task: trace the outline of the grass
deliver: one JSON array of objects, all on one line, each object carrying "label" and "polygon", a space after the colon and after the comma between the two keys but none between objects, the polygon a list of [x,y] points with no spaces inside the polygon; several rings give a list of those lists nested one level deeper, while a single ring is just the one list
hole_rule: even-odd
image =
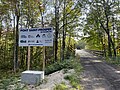
[{"label": "grass", "polygon": [[[55,86],[54,90],[83,90],[80,84],[80,74],[83,69],[79,61],[79,57],[77,54],[76,59],[74,59],[70,65],[72,66],[75,71],[74,73],[70,75],[66,75],[64,78],[64,79],[69,80],[70,83],[72,87],[71,89],[68,87],[66,87],[68,86],[64,84],[66,83],[62,83],[60,84]],[[66,68],[65,71],[66,72],[67,72]]]},{"label": "grass", "polygon": [[69,80],[72,87],[77,89],[80,90],[80,87],[79,89],[80,85],[80,84],[79,80],[81,80],[77,78],[76,75],[68,75],[64,77],[64,79]]},{"label": "grass", "polygon": [[57,86],[53,89],[56,90],[69,90],[65,83],[63,82],[61,84],[55,85]]},{"label": "grass", "polygon": [[[67,73],[69,69],[74,69],[75,71],[75,75],[77,76],[71,75],[73,76],[67,76],[71,78],[67,79],[68,80],[69,80],[73,88],[80,88],[79,81],[80,78],[76,75],[79,75],[82,69],[82,68],[79,62],[79,58],[77,57],[76,59],[72,57],[70,59],[62,61],[63,62],[57,62],[47,67],[46,68],[46,74],[49,74],[62,69],[64,70],[64,73]],[[21,84],[20,79],[20,74],[22,73],[17,73],[15,76],[13,72],[11,75],[11,71],[10,73],[5,73],[5,76],[2,76],[0,79],[0,90],[28,90],[27,85]],[[71,90],[67,88],[69,87],[68,86],[64,84],[66,83],[62,82],[61,84],[57,85],[56,86],[54,89],[55,90]],[[48,82],[46,81],[48,80],[44,81],[44,82]],[[77,89],[80,90],[82,89]],[[78,78],[78,82],[77,80]]]},{"label": "grass", "polygon": [[21,84],[19,79],[21,79],[15,76],[12,77],[7,78],[3,78],[0,82],[0,90],[2,89],[5,90],[26,90],[26,86]]},{"label": "grass", "polygon": [[20,72],[16,73],[16,74],[11,71],[0,71],[2,73],[0,79],[0,90],[27,90],[25,85],[21,84],[20,79],[20,75],[21,73]]},{"label": "grass", "polygon": [[55,63],[50,65],[46,67],[45,71],[45,75],[46,73],[47,75],[57,71],[59,70],[66,69],[71,69],[75,66],[72,65],[74,58],[72,57],[69,59],[67,59],[63,61],[59,62],[55,62]]},{"label": "grass", "polygon": [[115,65],[120,66],[120,56],[116,56],[118,57],[110,57],[112,58],[108,57],[107,56],[106,61],[111,64]]}]

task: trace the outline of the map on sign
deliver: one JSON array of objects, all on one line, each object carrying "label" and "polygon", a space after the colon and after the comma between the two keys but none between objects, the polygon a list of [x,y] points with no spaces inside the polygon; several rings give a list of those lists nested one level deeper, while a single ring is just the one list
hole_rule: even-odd
[{"label": "map on sign", "polygon": [[45,29],[39,28],[33,28],[29,29],[20,29],[19,36],[19,46],[53,46],[53,29],[51,28],[43,28]]}]

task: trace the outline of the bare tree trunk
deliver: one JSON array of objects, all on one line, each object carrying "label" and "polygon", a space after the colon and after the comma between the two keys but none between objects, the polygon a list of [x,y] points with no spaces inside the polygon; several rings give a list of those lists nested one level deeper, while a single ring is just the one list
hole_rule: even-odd
[{"label": "bare tree trunk", "polygon": [[58,43],[58,38],[59,24],[59,11],[58,0],[55,0],[55,24],[56,22],[55,29],[55,40],[54,53],[54,61],[57,61],[57,57]]},{"label": "bare tree trunk", "polygon": [[19,20],[19,16],[17,16],[16,20],[17,18],[16,30],[16,68],[18,68],[18,30]]},{"label": "bare tree trunk", "polygon": [[113,41],[111,41],[112,46],[113,48],[115,58],[117,54],[116,55],[116,51],[115,46],[116,48],[115,41],[115,23],[114,16],[112,17],[113,21],[112,19],[113,25],[112,24],[113,28]]},{"label": "bare tree trunk", "polygon": [[102,28],[103,28],[108,36],[108,56],[112,56],[111,46],[111,44],[114,52],[114,56],[116,56],[116,51],[114,43],[112,40],[112,39],[110,35],[109,29],[106,30],[102,23],[101,24]]},{"label": "bare tree trunk", "polygon": [[0,18],[0,39],[1,41],[2,31],[2,18]]},{"label": "bare tree trunk", "polygon": [[60,33],[59,32],[59,36],[60,40],[59,39],[60,47],[60,59],[61,61],[62,53],[62,45]]},{"label": "bare tree trunk", "polygon": [[15,41],[15,56],[14,60],[15,58],[14,62],[15,60],[14,64],[15,62],[14,67],[14,69],[15,73],[17,68],[18,70],[18,36],[19,24],[19,20],[20,16],[19,12],[20,14],[19,9],[19,5],[17,0],[16,3],[17,1],[16,6],[16,29],[15,36],[16,34],[15,38],[16,36]]},{"label": "bare tree trunk", "polygon": [[65,44],[65,24],[66,14],[65,16],[66,12],[66,9],[65,11],[66,6],[65,3],[66,5],[66,0],[64,0],[64,4],[63,17],[63,30],[62,35],[63,33],[62,40],[62,60],[64,60],[64,56]]}]

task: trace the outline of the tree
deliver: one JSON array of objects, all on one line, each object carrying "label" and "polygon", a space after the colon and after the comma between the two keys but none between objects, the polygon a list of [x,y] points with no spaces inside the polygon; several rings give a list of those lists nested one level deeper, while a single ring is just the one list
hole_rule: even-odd
[{"label": "tree", "polygon": [[[102,0],[95,0],[97,1],[91,0],[93,1],[89,1],[87,5],[89,5],[89,11],[87,15],[90,16],[91,16],[92,19],[90,20],[94,22],[97,20],[99,26],[106,34],[108,38],[108,56],[112,56],[112,49],[114,53],[114,56],[116,56],[115,43],[112,38],[111,33],[113,25],[111,24],[113,23],[112,16],[116,14],[114,13],[118,14],[115,12],[117,11],[116,4],[119,2],[117,1],[113,2],[115,1],[104,0],[100,1]],[[113,9],[114,7],[114,11]]]},{"label": "tree", "polygon": [[54,45],[55,43],[54,48],[54,61],[57,61],[57,57],[58,43],[58,39],[59,25],[59,2],[60,4],[59,0],[55,0],[55,41]]},{"label": "tree", "polygon": [[[54,3],[50,1],[52,0],[46,0],[42,1],[36,0],[11,0],[2,0],[0,4],[0,11],[1,9],[0,16],[1,14],[0,21],[0,62],[4,63],[5,64],[0,64],[0,67],[5,68],[6,68],[8,65],[10,69],[14,69],[14,71],[18,70],[19,69],[26,69],[28,61],[27,62],[28,56],[27,57],[28,51],[28,47],[18,47],[18,39],[19,29],[22,28],[31,28],[44,26],[44,27],[48,26],[47,27],[52,26],[55,30],[55,37],[54,48],[52,47],[46,47],[46,64],[48,65],[54,62],[52,61],[55,61],[56,62],[61,60],[61,58],[64,59],[69,58],[69,55],[73,55],[74,51],[74,47],[76,42],[75,43],[74,38],[78,29],[79,25],[79,17],[81,16],[79,4],[78,5],[77,0],[76,1],[70,0],[56,0],[56,2]],[[37,69],[41,70],[43,57],[42,56],[43,48],[41,47],[31,47],[31,63],[30,68],[33,69]],[[14,62],[13,64],[13,60],[14,58]],[[44,19],[44,24],[43,22]],[[63,51],[63,55],[62,53]]]}]

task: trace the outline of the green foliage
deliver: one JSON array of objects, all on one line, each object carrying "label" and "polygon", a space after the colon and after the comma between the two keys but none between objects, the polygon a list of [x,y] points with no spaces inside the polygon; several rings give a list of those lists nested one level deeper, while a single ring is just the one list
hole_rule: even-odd
[{"label": "green foliage", "polygon": [[73,88],[78,88],[78,90],[81,89],[77,87],[81,87],[80,84],[80,79],[77,78],[76,75],[68,75],[64,77],[65,79],[70,81],[70,85],[71,84]]},{"label": "green foliage", "polygon": [[21,84],[19,78],[20,80],[20,78],[13,76],[12,77],[6,78],[1,79],[0,82],[0,89],[3,90],[27,90],[26,86]]},{"label": "green foliage", "polygon": [[[65,84],[66,83],[59,84],[55,86],[54,90],[77,90],[75,89],[80,90],[82,90],[82,87],[80,85],[80,76],[79,76],[82,70],[82,67],[79,61],[79,56],[76,56],[76,60],[75,58],[70,64],[75,71],[75,72],[69,75],[66,75],[64,78],[64,79],[69,80],[72,87],[72,89],[68,88]],[[66,68],[65,70],[65,74],[67,72]]]},{"label": "green foliage", "polygon": [[82,68],[82,67],[79,61],[79,56],[75,57],[77,58],[72,57],[63,61],[59,62],[55,62],[54,64],[50,65],[47,67],[46,66],[45,73],[45,74],[49,74],[62,69],[73,69],[74,68],[76,72],[77,73],[81,72]]},{"label": "green foliage", "polygon": [[48,66],[48,68],[47,66],[45,70],[45,74],[49,74],[62,69],[69,69],[73,68],[73,64],[74,60],[73,58],[59,62],[55,62],[54,64]]},{"label": "green foliage", "polygon": [[90,29],[90,27],[88,31],[87,31],[89,35],[86,37],[82,38],[86,43],[86,47],[84,48],[89,49],[91,49],[96,50],[94,49],[98,50],[101,50],[102,48],[102,41],[101,43],[102,37],[102,33],[100,33],[99,29],[97,32],[96,29]]},{"label": "green foliage", "polygon": [[[119,11],[119,5],[120,5],[119,1],[115,0],[116,1],[108,1],[104,0],[104,1],[99,0],[95,0],[91,2],[92,1],[87,1],[87,2],[83,0],[83,2],[87,3],[88,4],[83,4],[84,6],[88,5],[87,7],[89,10],[89,12],[87,12],[86,23],[83,30],[86,35],[87,35],[86,38],[87,48],[90,49],[95,49],[100,50],[100,49],[102,50],[103,49],[107,51],[108,53],[108,55],[112,56],[112,52],[115,56],[115,52],[114,50],[112,51],[111,49],[115,49],[114,45],[113,44],[117,45],[115,44],[119,43],[115,41],[120,40],[118,39],[119,35],[118,32],[119,30],[117,29],[119,24],[118,22],[120,21],[116,17],[120,14],[118,13]],[[104,44],[107,45],[107,50],[106,47],[104,49],[103,46]],[[117,36],[117,39],[115,36],[115,32],[118,37]],[[109,38],[111,38],[111,40],[108,39]],[[107,41],[106,39],[105,41],[106,38],[107,36]]]},{"label": "green foliage", "polygon": [[[90,36],[85,38],[85,40],[87,44],[87,48],[92,49],[101,49],[102,47],[101,39],[105,33],[102,27],[101,28],[100,20],[105,26],[106,24],[105,10],[109,17],[109,21],[108,25],[112,36],[114,36],[113,33],[112,28],[116,29],[115,33],[118,39],[115,44],[119,43],[120,34],[119,27],[118,27],[120,24],[119,19],[114,18],[114,22],[112,16],[118,16],[120,12],[119,9],[119,4],[118,0],[111,1],[107,1],[110,3],[104,3],[104,2],[100,0],[96,0],[92,2],[88,0],[84,0],[80,2],[75,0],[66,0],[65,11],[64,13],[63,6],[65,5],[62,5],[64,1],[62,0],[58,0],[58,1],[55,6],[55,3],[50,1],[51,0],[18,0],[18,3],[14,0],[1,0],[0,3],[0,16],[1,14],[0,21],[0,69],[12,70],[14,66],[13,67],[14,53],[14,44],[18,42],[15,42],[15,32],[14,32],[16,27],[14,26],[16,22],[16,12],[20,14],[19,28],[21,27],[25,28],[30,27],[28,28],[37,27],[41,27],[41,11],[43,14],[43,18],[45,27],[50,26],[54,27],[55,28],[57,24],[59,28],[59,36],[58,41],[60,41],[58,44],[58,50],[55,50],[59,53],[57,53],[58,59],[59,61],[61,58],[62,38],[62,31],[63,27],[64,26],[65,26],[65,47],[64,54],[65,52],[65,58],[67,59],[72,55],[74,55],[74,44],[76,43],[74,39],[73,39],[78,33],[78,28],[82,28],[80,25],[83,24],[82,27],[85,34],[90,35]],[[42,67],[42,63],[43,57],[42,51],[43,49],[39,47],[34,47],[31,51],[31,69],[39,69],[39,71]],[[19,60],[18,65],[20,69],[26,69],[27,65],[27,47],[19,47],[18,53],[19,55],[18,56]],[[54,60],[54,56],[53,51],[54,53],[54,49],[53,47],[51,48],[47,48],[46,53],[47,51],[46,58],[46,65],[47,65],[51,64]],[[81,7],[82,9],[83,13],[86,5],[89,10],[89,12],[85,12],[87,17],[85,17],[87,21],[81,21],[86,23],[85,24],[85,25],[83,23],[80,24],[81,20]],[[57,22],[55,22],[54,7],[57,7],[60,11],[56,13],[59,19]],[[79,42],[77,46],[77,47],[84,48],[83,42]],[[104,40],[104,44],[106,44],[107,41]],[[65,21],[65,25],[63,24],[63,20]],[[50,65],[51,70],[54,69]],[[66,15],[65,18],[62,16]],[[60,63],[61,67],[60,68],[63,66]],[[16,6],[18,6],[17,10]],[[106,4],[106,7],[102,7],[105,6]],[[91,7],[88,6],[90,5]]]},{"label": "green foliage", "polygon": [[13,35],[12,32],[7,32],[5,37],[4,35],[2,39],[0,39],[0,64],[1,62],[0,67],[1,69],[8,70],[9,69],[10,70],[13,66],[12,67],[13,59],[13,43],[12,39]]},{"label": "green foliage", "polygon": [[55,86],[54,90],[69,90],[67,86],[66,86],[64,82],[62,82],[62,83]]},{"label": "green foliage", "polygon": [[114,65],[119,66],[120,66],[120,56],[116,56],[118,57],[106,57],[106,62],[107,62]]},{"label": "green foliage", "polygon": [[85,41],[81,40],[77,42],[76,47],[78,49],[85,49],[85,44],[86,46]]},{"label": "green foliage", "polygon": [[81,72],[83,69],[79,61],[79,55],[77,55],[76,58],[72,64],[73,65],[73,69],[76,71],[71,75],[68,75],[64,77],[65,79],[70,81],[70,85],[71,84],[73,88],[75,88],[79,90],[82,90],[82,87],[80,85],[80,76],[79,76]]}]

